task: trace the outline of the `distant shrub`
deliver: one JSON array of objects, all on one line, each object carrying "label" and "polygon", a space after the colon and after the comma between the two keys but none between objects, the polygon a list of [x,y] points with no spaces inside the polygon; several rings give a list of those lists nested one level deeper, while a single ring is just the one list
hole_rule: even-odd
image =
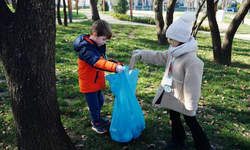
[{"label": "distant shrub", "polygon": [[112,7],[115,13],[126,14],[126,13],[128,10],[129,9],[127,0],[116,0],[113,5],[113,7]]},{"label": "distant shrub", "polygon": [[238,11],[241,6],[241,4],[238,4],[236,7]]},{"label": "distant shrub", "polygon": [[222,8],[222,7],[219,3],[217,6],[218,11],[219,10],[223,9]]},{"label": "distant shrub", "polygon": [[130,16],[125,14],[115,13],[114,17],[119,20],[130,21],[131,21]]},{"label": "distant shrub", "polygon": [[205,26],[201,25],[199,29],[200,30],[206,31],[210,31],[210,27],[209,26]]},{"label": "distant shrub", "polygon": [[153,18],[149,17],[133,17],[131,21],[130,15],[125,14],[121,14],[117,13],[113,16],[117,19],[120,20],[135,22],[144,23],[151,24],[155,24],[155,20]]}]

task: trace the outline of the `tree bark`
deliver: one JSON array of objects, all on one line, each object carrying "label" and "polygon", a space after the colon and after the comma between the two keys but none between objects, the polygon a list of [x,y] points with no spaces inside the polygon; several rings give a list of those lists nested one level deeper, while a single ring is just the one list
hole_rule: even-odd
[{"label": "tree bark", "polygon": [[250,8],[250,0],[245,0],[242,4],[238,12],[235,17],[230,24],[228,29],[223,40],[223,44],[221,47],[221,40],[217,22],[215,18],[215,13],[213,4],[213,0],[207,0],[207,8],[209,25],[211,30],[212,41],[213,47],[213,53],[215,62],[225,65],[231,65],[231,60],[232,44],[233,38],[240,24],[244,18]]},{"label": "tree bark", "polygon": [[166,19],[165,18],[167,27],[166,30],[173,22],[174,11],[175,5],[177,0],[168,0],[167,6]]},{"label": "tree bark", "polygon": [[197,34],[199,30],[199,29],[203,22],[206,18],[207,16],[207,12],[201,19],[199,23],[197,24],[196,22],[194,23],[198,25],[194,25],[196,26],[192,28],[192,33],[191,34],[195,39]]},{"label": "tree bark", "polygon": [[0,0],[0,52],[0,56],[5,72],[12,108],[15,125],[18,150],[73,150],[75,148],[65,131],[60,118],[60,112],[57,97],[55,69],[55,37],[56,33],[55,24],[55,1],[34,0],[18,1],[17,10],[14,14],[9,10],[4,1],[5,0]]},{"label": "tree bark", "polygon": [[208,20],[211,32],[212,41],[213,49],[213,53],[215,62],[220,63],[224,61],[223,52],[222,54],[221,47],[221,39],[219,30],[215,15],[214,6],[214,0],[207,0],[207,10]]},{"label": "tree bark", "polygon": [[76,0],[76,4],[75,2],[76,6],[76,8],[77,14],[78,16],[78,0]]},{"label": "tree bark", "polygon": [[192,31],[191,35],[195,38],[196,38],[196,36],[201,25],[207,16],[207,12],[202,18],[201,20],[197,25],[197,20],[200,12],[206,0],[203,0],[202,3],[201,3],[196,11],[196,19],[193,24],[192,27]]},{"label": "tree bark", "polygon": [[248,11],[250,8],[250,0],[244,0],[240,8],[232,21],[229,26],[225,34],[222,45],[222,51],[225,56],[224,57],[225,60],[221,63],[229,65],[231,64],[231,60],[232,44],[234,36],[239,26],[245,17],[248,12]]},{"label": "tree bark", "polygon": [[59,0],[57,0],[57,16],[58,24],[61,25],[62,25],[62,23],[60,13],[60,5],[61,1]]},{"label": "tree bark", "polygon": [[90,0],[90,5],[92,16],[92,20],[95,21],[100,20],[99,12],[98,12],[96,0]]},{"label": "tree bark", "polygon": [[164,30],[164,24],[165,26],[162,13],[162,4],[163,0],[154,0],[154,6],[155,18],[155,22],[157,30],[158,41],[158,45],[166,45],[167,43],[167,38],[165,36],[165,31],[167,30]]},{"label": "tree bark", "polygon": [[16,9],[17,1],[18,0],[11,0],[12,6],[15,10]]},{"label": "tree bark", "polygon": [[67,26],[67,17],[66,4],[65,0],[63,0],[63,5],[64,19],[64,26]]}]

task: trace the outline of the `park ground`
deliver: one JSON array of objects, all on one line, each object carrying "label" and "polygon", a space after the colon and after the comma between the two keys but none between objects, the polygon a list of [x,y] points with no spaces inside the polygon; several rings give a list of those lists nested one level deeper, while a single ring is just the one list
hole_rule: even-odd
[{"label": "park ground", "polygon": [[[61,115],[61,119],[66,131],[71,138],[78,150],[107,150],[111,149],[120,150],[143,150],[147,149],[154,150],[159,150],[163,149],[164,145],[171,140],[171,123],[169,117],[169,110],[156,108],[151,105],[152,100],[162,77],[164,66],[159,66],[136,61],[135,68],[140,69],[136,92],[136,96],[143,112],[146,125],[139,138],[133,140],[127,143],[119,143],[112,140],[110,134],[99,135],[91,130],[90,117],[87,105],[83,94],[79,92],[78,77],[78,68],[77,64],[78,54],[73,51],[72,45],[75,38],[81,34],[88,34],[91,25],[93,21],[83,19],[78,22],[69,23],[67,27],[57,25],[56,46],[56,73],[58,96],[58,101],[60,105]],[[216,64],[213,59],[211,36],[207,34],[198,33],[197,40],[199,44],[198,57],[205,63],[202,82],[202,90],[197,114],[197,118],[207,135],[211,143],[218,150],[247,150],[250,146],[250,84],[249,80],[250,68],[250,51],[249,49],[250,41],[235,38],[233,42],[232,57],[232,64],[228,66]],[[157,41],[156,28],[153,26],[111,23],[113,33],[113,37],[107,43],[107,51],[108,57],[122,62],[128,66],[133,50],[137,49],[166,50],[167,46],[161,46],[157,45]],[[0,101],[0,149],[17,150],[15,140],[14,125],[10,101],[7,90],[3,68],[1,67],[0,79],[2,80],[0,88],[2,93]],[[105,103],[102,111],[102,115],[108,118],[112,117],[113,106],[115,97],[110,90],[109,84],[107,81],[106,88],[103,92],[105,99]],[[190,131],[184,123],[187,137],[188,150],[194,150],[193,140]],[[106,126],[108,130],[110,126]]]}]

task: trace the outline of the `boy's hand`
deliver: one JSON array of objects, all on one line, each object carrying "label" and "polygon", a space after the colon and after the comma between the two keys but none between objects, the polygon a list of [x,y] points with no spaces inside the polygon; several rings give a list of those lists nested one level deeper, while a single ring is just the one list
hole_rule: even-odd
[{"label": "boy's hand", "polygon": [[125,68],[124,66],[118,65],[116,67],[116,71],[117,73],[121,73]]},{"label": "boy's hand", "polygon": [[141,50],[135,50],[133,53],[132,57],[136,57],[141,56],[142,53]]}]

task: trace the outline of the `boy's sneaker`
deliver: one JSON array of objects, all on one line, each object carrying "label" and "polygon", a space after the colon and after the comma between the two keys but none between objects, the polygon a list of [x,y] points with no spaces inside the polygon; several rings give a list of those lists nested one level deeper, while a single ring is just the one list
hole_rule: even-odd
[{"label": "boy's sneaker", "polygon": [[[100,117],[100,123],[104,125],[106,125],[110,123],[111,121],[108,119],[102,118],[104,117]],[[91,125],[93,125],[93,122],[91,120]]]},{"label": "boy's sneaker", "polygon": [[94,123],[90,122],[93,124],[92,129],[98,133],[101,134],[103,134],[107,132],[107,130],[100,121],[100,123]]},{"label": "boy's sneaker", "polygon": [[211,144],[210,150],[216,150]]},{"label": "boy's sneaker", "polygon": [[108,119],[106,119],[102,117],[100,117],[100,119],[103,125],[109,124],[111,121]]},{"label": "boy's sneaker", "polygon": [[187,146],[186,142],[177,142],[179,143],[175,142],[170,142],[172,143],[167,143],[169,144],[165,145],[165,149],[171,150],[178,149],[183,149],[187,148]]}]

